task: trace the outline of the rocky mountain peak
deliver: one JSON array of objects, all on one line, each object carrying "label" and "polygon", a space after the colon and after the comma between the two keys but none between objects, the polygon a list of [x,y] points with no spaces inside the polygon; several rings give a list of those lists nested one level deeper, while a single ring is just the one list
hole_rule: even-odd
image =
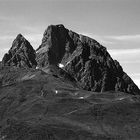
[{"label": "rocky mountain peak", "polygon": [[16,38],[13,42],[12,46],[8,52],[4,56],[2,63],[4,66],[29,67],[39,67],[37,68],[47,67],[50,65],[55,65],[60,67],[64,70],[72,77],[76,80],[78,85],[83,89],[91,91],[101,92],[113,90],[111,91],[120,91],[133,94],[140,94],[139,88],[135,84],[131,78],[123,71],[123,69],[117,60],[113,60],[113,59],[110,55],[105,47],[95,40],[89,37],[79,34],[67,29],[61,24],[58,25],[51,25],[44,31],[42,42],[38,49],[35,51],[29,42],[25,38],[22,34],[18,34]]},{"label": "rocky mountain peak", "polygon": [[61,24],[59,25],[52,25],[48,26],[48,27],[45,31],[43,36],[42,43],[37,50],[37,61],[39,66],[42,67],[43,67],[49,64],[54,64],[56,65],[61,62],[61,58],[62,58],[65,52],[65,45],[67,41],[69,38],[68,34],[68,30],[62,25]]},{"label": "rocky mountain peak", "polygon": [[16,39],[20,39],[25,37],[20,33],[19,33],[16,38]]},{"label": "rocky mountain peak", "polygon": [[35,51],[31,45],[25,38],[22,34],[18,34],[15,40],[13,41],[12,46],[8,52],[8,53],[5,54],[3,58],[2,63],[5,66],[9,66],[24,67],[35,67],[37,64],[35,58],[36,58],[36,54]]},{"label": "rocky mountain peak", "polygon": [[132,80],[123,70],[121,66],[118,61],[112,59],[112,58],[105,47],[95,40],[86,36],[82,35],[79,34],[65,28],[64,25],[50,25],[45,31],[43,37],[42,42],[38,49],[37,50],[37,55],[36,60],[38,64],[39,67],[42,67],[50,65],[50,64],[57,65],[61,64],[66,71],[73,77],[74,77],[81,86],[85,90],[101,92],[112,90],[115,91],[121,91],[133,94],[135,94],[139,93],[139,90]]},{"label": "rocky mountain peak", "polygon": [[28,46],[29,49],[33,49],[33,48],[29,42],[22,34],[18,34],[12,44],[12,45],[11,49],[15,50],[13,49],[25,48],[23,47],[27,48]]}]

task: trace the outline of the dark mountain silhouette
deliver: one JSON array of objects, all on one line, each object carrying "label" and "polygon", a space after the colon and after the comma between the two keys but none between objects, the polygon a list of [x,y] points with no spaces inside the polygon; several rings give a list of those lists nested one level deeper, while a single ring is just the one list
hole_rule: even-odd
[{"label": "dark mountain silhouette", "polygon": [[67,29],[62,25],[50,25],[45,31],[43,36],[42,43],[37,50],[37,57],[36,59],[39,67],[43,67],[51,64],[56,65],[60,64],[59,63],[64,65],[63,69],[65,69],[71,76],[75,78],[82,88],[86,90],[93,91],[102,92],[111,90],[116,91],[122,91],[128,93],[134,94],[138,94],[140,93],[138,88],[132,80],[123,70],[121,66],[118,61],[112,59],[112,58],[105,48],[95,40],[86,36],[80,35],[74,32]]},{"label": "dark mountain silhouette", "polygon": [[36,58],[36,54],[35,51],[29,42],[20,34],[19,34],[13,42],[12,46],[8,52],[8,53],[5,54],[2,60],[2,64],[5,66],[9,66],[24,67],[36,67],[37,64],[35,58]]},{"label": "dark mountain silhouette", "polygon": [[0,63],[0,140],[139,140],[140,136],[140,93],[138,88],[128,75],[123,70],[119,63],[115,60],[113,60],[105,48],[93,39],[70,31],[62,25],[52,25],[47,28],[44,34],[41,45],[39,47],[35,52],[30,44],[21,34],[15,39],[11,48]]}]

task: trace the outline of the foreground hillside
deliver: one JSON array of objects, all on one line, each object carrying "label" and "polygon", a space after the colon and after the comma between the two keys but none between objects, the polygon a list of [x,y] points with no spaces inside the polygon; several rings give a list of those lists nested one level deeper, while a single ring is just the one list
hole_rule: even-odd
[{"label": "foreground hillside", "polygon": [[56,67],[52,66],[51,67],[47,67],[42,70],[28,69],[8,69],[8,68],[0,73],[3,79],[1,79],[0,98],[0,125],[1,139],[6,140],[74,140],[107,140],[111,139],[118,140],[139,139],[140,135],[140,100],[138,95],[132,95],[121,92],[108,92],[100,93],[87,91],[79,89],[78,85],[70,77],[66,79],[63,75],[60,69]]}]

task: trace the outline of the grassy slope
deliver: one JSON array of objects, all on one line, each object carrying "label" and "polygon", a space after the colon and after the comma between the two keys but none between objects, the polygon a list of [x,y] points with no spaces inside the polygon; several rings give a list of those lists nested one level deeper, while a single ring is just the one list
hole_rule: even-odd
[{"label": "grassy slope", "polygon": [[55,74],[49,70],[23,70],[14,69],[14,70],[1,71],[0,75],[1,77],[0,100],[0,125],[1,139],[8,140],[94,140],[106,140],[113,139],[118,140],[139,139],[140,135],[140,118],[139,120],[140,112],[140,105],[139,96],[134,96],[123,93],[108,92],[104,93],[95,93],[82,90],[78,90],[78,87],[74,84],[70,80],[65,78],[61,75],[55,71]]}]

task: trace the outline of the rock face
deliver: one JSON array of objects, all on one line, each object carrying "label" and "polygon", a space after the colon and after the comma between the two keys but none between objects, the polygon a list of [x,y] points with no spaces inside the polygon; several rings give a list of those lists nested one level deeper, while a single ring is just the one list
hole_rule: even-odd
[{"label": "rock face", "polygon": [[35,58],[36,58],[36,54],[35,51],[29,42],[20,34],[19,34],[13,42],[12,46],[8,52],[8,53],[5,54],[3,58],[2,63],[5,66],[9,66],[24,67],[35,67],[37,64]]},{"label": "rock face", "polygon": [[62,25],[58,25],[54,26],[52,25],[47,28],[48,29],[44,32],[44,36],[42,40],[42,44],[40,46],[37,50],[37,58],[38,66],[43,67],[49,64],[57,64],[64,60],[64,59],[68,57],[68,55],[72,53],[73,52],[75,48],[71,48],[76,46],[73,45],[75,44],[68,44],[73,42],[69,35],[68,34],[68,30]]},{"label": "rock face", "polygon": [[135,94],[139,94],[140,92],[138,88],[128,75],[125,73],[120,65],[117,61],[112,59],[110,55],[107,51],[105,47],[104,47],[95,40],[85,36],[76,33],[67,29],[62,25],[50,25],[45,31],[43,36],[42,43],[37,50],[37,55],[36,60],[38,64],[39,67],[43,67],[51,64],[56,65],[62,64],[64,69],[73,77],[74,77],[81,86],[85,90],[101,92],[112,90],[118,91],[122,91],[128,93]]}]

